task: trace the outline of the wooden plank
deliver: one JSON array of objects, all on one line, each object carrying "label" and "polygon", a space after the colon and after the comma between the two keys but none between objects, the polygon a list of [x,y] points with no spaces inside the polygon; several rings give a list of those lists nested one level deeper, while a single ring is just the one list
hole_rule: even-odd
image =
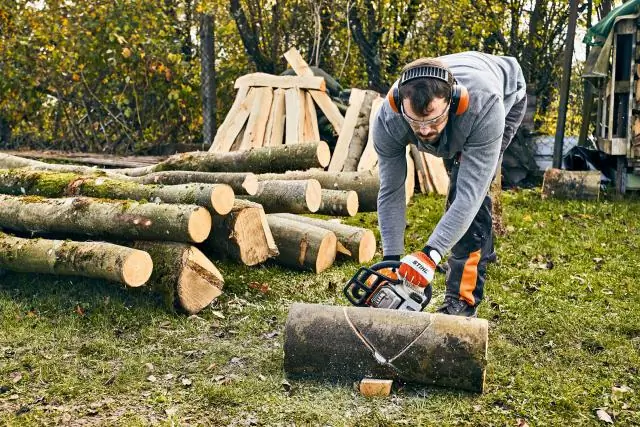
[{"label": "wooden plank", "polygon": [[353,88],[351,92],[349,103],[350,104],[345,117],[344,125],[335,146],[331,161],[328,167],[328,171],[335,172],[341,172],[348,154],[350,142],[354,132],[360,110],[365,99],[366,91],[354,88]]},{"label": "wooden plank", "polygon": [[286,114],[285,107],[285,89],[279,88],[274,91],[272,107],[270,112],[266,130],[265,133],[265,142],[264,146],[273,146],[282,145],[284,141],[285,118]]},{"label": "wooden plank", "polygon": [[361,394],[366,397],[384,397],[389,396],[391,391],[393,380],[381,379],[365,378],[360,382],[359,389]]},{"label": "wooden plank", "polygon": [[406,204],[410,202],[414,194],[415,190],[415,180],[416,170],[415,163],[412,158],[409,147],[407,147],[406,155],[407,165],[407,174],[405,182],[405,186]]},{"label": "wooden plank", "polygon": [[305,106],[304,141],[320,141],[320,135],[318,126],[317,115],[312,96],[308,91],[301,91],[305,98]]},{"label": "wooden plank", "polygon": [[428,173],[426,169],[426,165],[423,158],[422,154],[414,144],[410,144],[410,152],[412,157],[414,161],[416,172],[417,172],[419,188],[420,192],[424,194],[428,194],[428,189],[427,185],[428,177]]},{"label": "wooden plank", "polygon": [[262,147],[264,143],[266,127],[273,99],[273,89],[269,87],[257,87],[253,89],[256,93],[255,97],[242,142],[239,151]]},{"label": "wooden plank", "polygon": [[251,88],[245,97],[237,108],[232,107],[220,128],[218,129],[213,142],[209,150],[212,152],[228,152],[242,129],[245,125],[249,115],[255,95],[255,91]]},{"label": "wooden plank", "polygon": [[245,86],[250,87],[265,87],[289,89],[290,88],[311,89],[326,92],[326,83],[324,78],[315,76],[313,74],[305,76],[280,76],[263,73],[253,73],[239,77],[236,81],[234,87],[237,88]]},{"label": "wooden plank", "polygon": [[424,153],[424,156],[428,171],[430,177],[436,192],[441,195],[447,195],[449,184],[449,178],[442,159],[434,156],[428,153]]},{"label": "wooden plank", "polygon": [[295,144],[303,141],[304,133],[304,110],[301,101],[300,89],[294,88],[286,89],[285,96],[285,107],[286,111],[285,128],[285,144]]},{"label": "wooden plank", "polygon": [[[309,90],[310,93],[316,103],[332,125],[337,135],[341,134],[344,118],[338,108],[333,102],[326,92],[314,90]],[[298,76],[313,76],[313,72],[299,53],[296,48],[292,48],[284,54],[285,59],[286,59]]]},{"label": "wooden plank", "polygon": [[384,98],[380,97],[373,100],[369,121],[369,130],[367,143],[358,164],[357,171],[370,170],[374,168],[378,161],[373,142],[373,133],[372,131],[375,119],[379,110],[384,102]]}]

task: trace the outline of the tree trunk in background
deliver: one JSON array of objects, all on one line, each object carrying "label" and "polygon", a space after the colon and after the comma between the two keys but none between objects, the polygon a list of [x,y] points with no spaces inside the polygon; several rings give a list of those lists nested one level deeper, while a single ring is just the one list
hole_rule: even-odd
[{"label": "tree trunk in background", "polygon": [[383,79],[382,72],[382,61],[380,53],[380,43],[384,30],[376,25],[375,18],[376,11],[372,0],[366,0],[365,5],[367,13],[367,25],[366,32],[355,3],[350,9],[348,18],[353,39],[358,46],[361,55],[365,62],[368,78],[368,88],[385,94],[388,90],[389,86]]},{"label": "tree trunk in background", "polygon": [[239,0],[230,0],[229,5],[231,14],[235,22],[244,46],[247,53],[255,64],[258,71],[272,74],[276,74],[276,66],[275,62],[261,51],[259,44],[259,36],[249,24],[246,17]]},{"label": "tree trunk in background", "polygon": [[203,152],[212,142],[216,132],[216,83],[215,62],[214,39],[215,23],[213,15],[203,14],[201,17],[200,37],[201,43],[201,83],[203,110]]}]

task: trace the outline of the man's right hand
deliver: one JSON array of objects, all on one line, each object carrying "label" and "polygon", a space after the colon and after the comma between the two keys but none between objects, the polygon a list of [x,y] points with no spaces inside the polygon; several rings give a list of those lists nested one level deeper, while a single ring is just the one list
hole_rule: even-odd
[{"label": "man's right hand", "polygon": [[401,264],[398,270],[398,275],[414,287],[423,288],[427,287],[433,280],[436,267],[436,263],[422,251],[418,251],[411,254],[407,255],[400,260]]}]

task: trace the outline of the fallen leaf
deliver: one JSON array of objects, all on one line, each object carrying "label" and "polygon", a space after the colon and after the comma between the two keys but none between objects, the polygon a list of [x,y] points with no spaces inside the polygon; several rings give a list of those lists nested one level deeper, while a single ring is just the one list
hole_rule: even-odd
[{"label": "fallen leaf", "polygon": [[625,385],[621,385],[623,386],[616,386],[612,387],[612,391],[614,394],[617,393],[621,394],[625,393],[632,392],[634,391],[629,387]]},{"label": "fallen leaf", "polygon": [[532,216],[530,215],[526,215],[523,217],[523,221],[527,222],[531,222],[532,220]]},{"label": "fallen leaf", "polygon": [[211,313],[215,316],[221,319],[225,319],[225,317],[222,312],[218,311],[212,311]]},{"label": "fallen leaf", "polygon": [[174,375],[170,373],[167,374],[163,376],[165,377],[162,377],[166,380],[170,380],[174,378]]},{"label": "fallen leaf", "polygon": [[291,391],[292,387],[290,383],[286,380],[283,380],[281,384],[283,388],[284,391],[288,393]]},{"label": "fallen leaf", "polygon": [[482,406],[480,405],[474,405],[473,408],[475,412],[480,412],[482,410]]},{"label": "fallen leaf", "polygon": [[151,375],[150,374],[147,378],[148,381],[154,383],[152,382],[156,382],[156,380],[157,380],[155,376]]},{"label": "fallen leaf", "polygon": [[187,378],[183,378],[181,381],[182,385],[186,387],[188,387],[192,385],[192,380],[191,380]]},{"label": "fallen leaf", "polygon": [[214,362],[215,363],[211,363],[206,369],[210,371],[211,370],[215,369],[217,366],[218,365]]},{"label": "fallen leaf", "polygon": [[272,339],[278,336],[279,334],[279,332],[277,331],[271,331],[273,332],[265,333],[261,336],[266,339]]},{"label": "fallen leaf", "polygon": [[146,369],[150,372],[153,372],[154,370],[154,365],[151,363],[145,363],[145,365]]},{"label": "fallen leaf", "polygon": [[177,413],[178,409],[176,407],[172,407],[170,408],[166,408],[165,410],[165,414],[170,417],[175,415]]},{"label": "fallen leaf", "polygon": [[613,424],[613,421],[610,415],[604,410],[600,408],[596,412],[598,419],[604,422],[609,424]]},{"label": "fallen leaf", "polygon": [[249,284],[249,288],[257,290],[262,293],[265,294],[269,292],[270,290],[269,285],[266,283],[252,282]]},{"label": "fallen leaf", "polygon": [[259,376],[258,374],[258,379],[261,381],[265,381],[266,379],[266,377],[264,375],[260,374]]},{"label": "fallen leaf", "polygon": [[13,384],[17,383],[22,380],[22,373],[20,372],[12,372],[9,376]]},{"label": "fallen leaf", "polygon": [[78,315],[83,316],[85,315],[85,310],[79,305],[77,305],[75,309],[75,311]]}]

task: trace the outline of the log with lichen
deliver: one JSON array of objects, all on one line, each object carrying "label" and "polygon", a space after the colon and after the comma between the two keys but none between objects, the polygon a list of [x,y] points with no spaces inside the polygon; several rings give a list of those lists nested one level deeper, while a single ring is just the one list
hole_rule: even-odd
[{"label": "log with lichen", "polygon": [[153,261],[154,267],[148,286],[156,292],[161,294],[166,304],[171,307],[176,307],[190,314],[195,314],[206,307],[221,294],[224,283],[223,276],[215,266],[200,250],[193,246],[186,243],[138,241],[130,244],[134,248],[148,253]]},{"label": "log with lichen", "polygon": [[305,170],[311,168],[324,167],[328,165],[330,158],[330,151],[328,145],[322,141],[281,146],[256,148],[245,151],[227,152],[223,153],[213,152],[192,152],[176,154],[155,165],[137,168],[113,170],[113,172],[135,177],[141,176],[156,172],[175,170],[209,172],[252,172],[256,173],[273,172],[282,172],[290,170]]},{"label": "log with lichen", "polygon": [[278,255],[278,250],[273,239],[270,229],[266,223],[266,217],[263,209],[260,204],[244,200],[236,200],[232,209],[227,215],[213,215],[213,227],[211,235],[201,246],[205,254],[218,258],[232,260],[250,266],[259,264],[274,256]]},{"label": "log with lichen", "polygon": [[336,216],[355,216],[358,212],[359,205],[357,193],[352,190],[333,190],[323,189],[321,193],[321,203],[319,208],[315,213]]},{"label": "log with lichen", "polygon": [[175,185],[193,183],[224,184],[229,185],[235,193],[253,195],[257,192],[258,187],[258,183],[257,179],[253,173],[214,172],[175,171],[166,171],[153,173],[130,179],[143,184],[154,184]]},{"label": "log with lichen", "polygon": [[241,199],[252,201],[262,205],[266,213],[282,212],[297,213],[314,213],[320,208],[322,197],[322,192],[320,184],[317,180],[309,180],[275,181],[264,181],[259,183],[258,190],[256,194],[252,196],[237,196]]},{"label": "log with lichen", "polygon": [[0,268],[12,271],[23,272],[81,276],[118,282],[130,287],[137,287],[146,283],[151,276],[153,265],[150,255],[145,251],[105,242],[80,242],[65,240],[52,240],[39,238],[29,239],[12,236],[4,233],[0,233]]},{"label": "log with lichen", "polygon": [[104,177],[85,176],[80,174],[62,172],[19,170],[0,170],[0,193],[14,195],[34,195],[53,198],[71,196],[83,196],[108,199],[143,200],[168,203],[193,204],[205,207],[218,214],[224,215],[230,211],[234,200],[234,193],[230,186],[223,184],[205,184],[195,183],[169,186],[155,185],[147,185]]},{"label": "log with lichen", "polygon": [[176,241],[198,243],[204,241],[211,231],[211,215],[207,209],[197,205],[144,203],[132,201],[121,201],[97,199],[83,197],[51,199],[34,196],[18,196],[0,195],[0,228],[13,231],[29,233],[51,233],[64,236],[71,235],[130,240],[134,239]]},{"label": "log with lichen", "polygon": [[374,309],[362,307],[345,307],[296,303],[291,306],[285,326],[284,349],[284,370],[288,377],[308,377],[341,381],[358,380],[367,377],[383,379],[399,379],[406,382],[426,384],[478,392],[483,392],[487,360],[488,322],[483,319],[402,310]]}]

